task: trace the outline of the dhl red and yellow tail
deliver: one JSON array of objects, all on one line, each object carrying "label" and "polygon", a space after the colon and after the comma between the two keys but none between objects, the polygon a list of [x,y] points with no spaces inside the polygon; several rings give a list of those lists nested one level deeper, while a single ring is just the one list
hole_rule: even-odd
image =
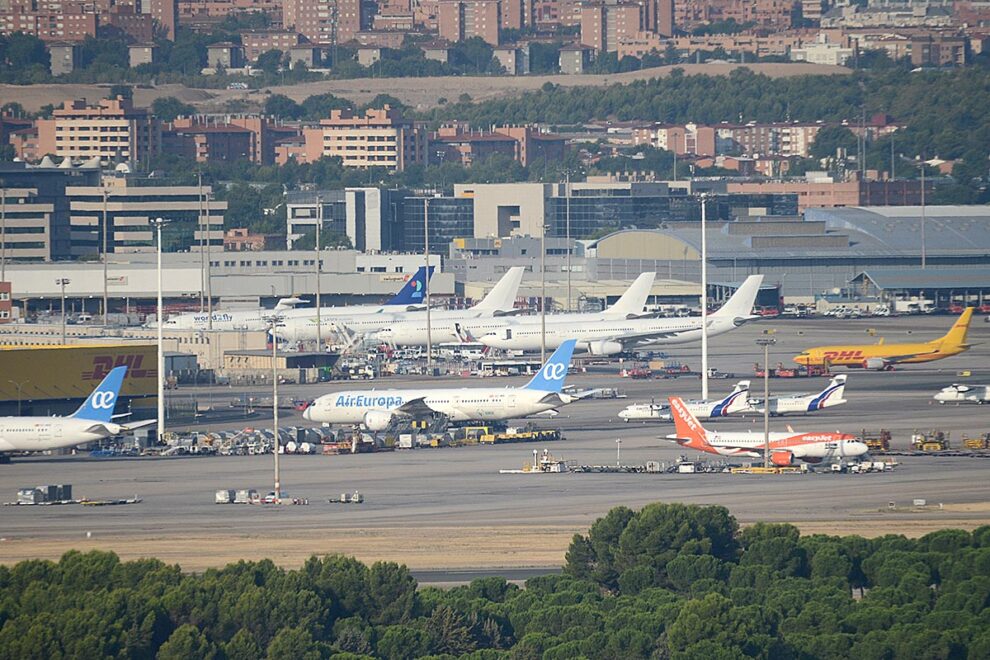
[{"label": "dhl red and yellow tail", "polygon": [[707,432],[698,420],[690,411],[680,397],[670,397],[669,402],[674,422],[678,443],[685,447],[701,451],[716,453],[707,440]]}]

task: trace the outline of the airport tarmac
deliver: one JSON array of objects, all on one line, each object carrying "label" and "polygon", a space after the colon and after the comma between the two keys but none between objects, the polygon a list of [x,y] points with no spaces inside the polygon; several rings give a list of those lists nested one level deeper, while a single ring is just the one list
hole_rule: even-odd
[{"label": "airport tarmac", "polygon": [[[792,521],[808,532],[876,534],[889,533],[921,534],[946,526],[974,527],[990,523],[990,459],[955,457],[899,457],[900,466],[890,474],[735,475],[611,474],[499,475],[499,469],[520,467],[545,446],[516,444],[339,456],[282,456],[282,486],[291,496],[309,498],[310,505],[273,507],[212,504],[217,488],[271,489],[273,456],[102,460],[74,457],[22,457],[0,468],[0,499],[12,501],[19,487],[48,483],[72,483],[77,497],[109,498],[142,497],[141,504],[101,508],[74,506],[0,508],[0,562],[32,557],[56,557],[68,548],[108,548],[126,557],[155,555],[194,571],[233,560],[267,558],[295,566],[313,553],[343,552],[367,561],[390,559],[427,571],[559,566],[571,537],[616,505],[636,507],[655,501],[726,505],[741,522]],[[963,356],[882,373],[851,370],[845,396],[850,403],[815,415],[772,419],[773,429],[832,430],[891,429],[895,448],[907,448],[912,430],[943,429],[953,438],[990,431],[990,406],[933,406],[931,396],[942,387],[960,380],[990,384],[990,325],[977,316],[969,340],[976,346]],[[660,437],[672,431],[670,423],[620,423],[615,414],[629,403],[701,394],[699,379],[633,380],[618,377],[619,364],[597,365],[568,380],[579,388],[616,387],[629,398],[583,401],[563,409],[560,417],[536,423],[565,430],[565,440],[545,445],[556,457],[582,464],[616,464],[619,438],[622,464],[676,461],[685,451]],[[954,319],[941,316],[839,321],[830,319],[754,323],[712,340],[711,366],[748,378],[763,354],[754,342],[764,329],[777,329],[771,364],[786,363],[801,349],[818,344],[870,341],[867,330],[875,327],[887,342],[930,339],[942,335]],[[427,380],[401,378],[369,383],[330,383],[282,388],[286,395],[306,398],[343,388],[402,387],[423,384]],[[828,379],[771,379],[772,394],[819,391]],[[670,347],[669,357],[699,367],[698,346]],[[719,429],[762,429],[762,417],[717,422]],[[330,505],[326,499],[358,489],[366,498],[362,505]],[[457,380],[467,386],[517,385],[526,379]],[[711,380],[712,397],[727,392],[736,380]],[[282,415],[285,427],[302,421],[295,413]],[[761,394],[763,380],[751,377],[754,396]],[[429,383],[448,387],[451,379],[429,379]],[[913,499],[926,499],[926,507],[912,507]],[[264,417],[248,425],[266,426]]]}]

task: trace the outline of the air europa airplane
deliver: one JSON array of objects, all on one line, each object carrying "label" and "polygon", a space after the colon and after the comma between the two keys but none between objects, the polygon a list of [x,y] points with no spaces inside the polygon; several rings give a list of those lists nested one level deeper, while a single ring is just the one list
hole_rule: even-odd
[{"label": "air europa airplane", "polygon": [[891,368],[897,364],[922,363],[938,360],[957,355],[969,349],[970,345],[965,342],[974,308],[968,307],[961,315],[949,331],[941,338],[926,342],[885,344],[882,338],[877,344],[821,346],[809,349],[794,357],[794,361],[802,365],[823,365],[882,370]]}]

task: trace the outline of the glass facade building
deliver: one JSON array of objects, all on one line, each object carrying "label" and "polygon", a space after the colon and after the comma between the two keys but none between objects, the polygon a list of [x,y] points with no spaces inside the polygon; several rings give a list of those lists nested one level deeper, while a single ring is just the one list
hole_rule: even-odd
[{"label": "glass facade building", "polygon": [[402,230],[401,245],[397,248],[407,252],[423,252],[425,240],[424,227],[424,200],[428,200],[429,216],[429,234],[431,253],[446,254],[449,242],[457,237],[472,237],[474,233],[474,200],[470,198],[448,197],[432,197],[426,198],[421,197],[407,197],[403,200],[402,213]]}]

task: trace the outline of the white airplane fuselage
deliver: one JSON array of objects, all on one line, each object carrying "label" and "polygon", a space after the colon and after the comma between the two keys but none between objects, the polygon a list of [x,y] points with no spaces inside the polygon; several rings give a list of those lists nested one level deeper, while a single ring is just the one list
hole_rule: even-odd
[{"label": "white airplane fuselage", "polygon": [[29,451],[40,451],[70,447],[95,441],[120,433],[122,429],[118,424],[66,417],[8,417],[0,419],[0,452]]},{"label": "white airplane fuselage", "polygon": [[[829,459],[853,458],[865,455],[869,448],[862,442],[849,435],[838,433],[816,433],[770,432],[769,437],[770,449],[772,453],[789,452],[794,458],[812,462]],[[717,455],[754,458],[762,458],[765,445],[764,433],[754,431],[740,432],[728,432],[706,431],[707,442]],[[677,434],[666,436],[671,439],[677,439]]]},{"label": "white airplane fuselage", "polygon": [[[701,317],[675,318],[656,318],[605,320],[571,319],[558,321],[552,317],[548,317],[546,325],[546,347],[550,350],[566,339],[573,338],[577,340],[576,349],[599,355],[608,355],[623,352],[623,346],[612,339],[621,334],[634,335],[654,332],[661,333],[670,333],[671,336],[644,341],[639,347],[676,344],[693,342],[701,338]],[[509,350],[541,351],[542,333],[540,321],[527,318],[524,322],[518,320],[505,324],[510,333],[500,332],[479,337],[479,341],[491,347]],[[709,318],[708,336],[713,337],[734,329],[736,325],[730,318]]]},{"label": "white airplane fuselage", "polygon": [[474,420],[504,420],[529,416],[550,410],[576,399],[566,394],[557,394],[521,388],[452,388],[448,389],[425,389],[342,391],[318,397],[304,412],[304,417],[311,421],[339,424],[363,424],[370,428],[383,426],[373,423],[372,417],[388,413],[410,401],[421,399],[430,408],[456,422]]}]

